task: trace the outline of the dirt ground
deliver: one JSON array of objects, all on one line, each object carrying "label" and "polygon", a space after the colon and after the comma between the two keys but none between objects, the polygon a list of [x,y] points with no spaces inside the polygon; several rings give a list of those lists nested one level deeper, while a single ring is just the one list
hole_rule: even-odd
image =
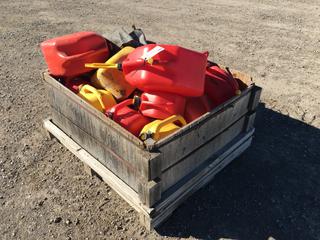
[{"label": "dirt ground", "polygon": [[[229,238],[240,239],[320,239],[320,83],[318,74],[320,69],[320,9],[319,0],[255,0],[149,1],[145,0],[127,1],[122,0],[96,1],[87,0],[71,1],[36,1],[2,1],[0,3],[0,77],[1,81],[0,96],[0,239],[211,239]],[[149,233],[140,226],[135,212],[103,182],[84,174],[81,163],[55,140],[46,140],[42,127],[42,120],[51,115],[46,99],[46,93],[39,73],[45,66],[39,48],[39,43],[46,39],[81,30],[92,30],[102,33],[110,33],[121,25],[129,29],[133,23],[145,30],[148,39],[163,43],[181,44],[186,47],[201,51],[209,50],[211,60],[251,74],[259,85],[263,87],[262,103],[258,111],[256,126],[256,136],[250,149],[220,173],[213,182],[185,202],[162,227]]]}]

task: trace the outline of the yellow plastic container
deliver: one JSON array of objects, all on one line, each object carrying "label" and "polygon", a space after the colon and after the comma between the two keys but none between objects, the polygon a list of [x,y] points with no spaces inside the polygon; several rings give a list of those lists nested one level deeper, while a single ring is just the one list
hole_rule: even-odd
[{"label": "yellow plastic container", "polygon": [[[93,85],[98,88],[102,88],[111,92],[114,97],[119,100],[126,98],[134,91],[134,87],[133,87],[126,82],[123,72],[115,68],[99,68],[93,76],[92,75],[91,81]],[[121,63],[128,54],[132,52],[135,48],[127,46],[123,48],[117,53],[104,63],[109,65]]]},{"label": "yellow plastic container", "polygon": [[97,89],[92,86],[85,84],[86,85],[82,85],[78,94],[80,97],[89,103],[94,107],[100,111],[103,112],[117,104],[114,98],[110,92],[106,90],[101,90]]},{"label": "yellow plastic container", "polygon": [[186,125],[186,121],[185,120],[182,116],[178,115],[173,115],[163,120],[156,120],[144,126],[144,127],[141,131],[139,136],[142,140],[146,140],[149,136],[150,137],[156,141],[165,137],[169,135]]}]

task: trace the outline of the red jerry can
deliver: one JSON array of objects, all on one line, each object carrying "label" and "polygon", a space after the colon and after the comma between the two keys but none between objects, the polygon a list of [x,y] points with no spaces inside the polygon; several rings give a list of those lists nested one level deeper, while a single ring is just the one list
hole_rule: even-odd
[{"label": "red jerry can", "polygon": [[184,116],[186,121],[189,123],[198,118],[204,114],[211,111],[213,109],[213,105],[211,101],[208,97],[207,95],[203,95],[203,96],[195,98],[188,98],[186,104]]},{"label": "red jerry can", "polygon": [[131,85],[138,88],[143,91],[148,92],[156,91],[173,93],[185,96],[201,96],[204,92],[204,81],[208,54],[198,52],[174,45],[148,44],[137,48],[127,56],[125,60],[122,63],[122,69],[125,75],[126,81]]},{"label": "red jerry can", "polygon": [[239,85],[236,79],[233,78],[232,74],[228,71],[226,71],[217,66],[212,66],[207,68],[205,80],[205,92],[211,100],[213,103],[214,107],[215,107],[226,101],[236,95],[240,95]]},{"label": "red jerry can", "polygon": [[150,122],[151,120],[148,118],[142,115],[139,111],[135,110],[130,107],[133,103],[133,99],[127,99],[116,105],[106,111],[106,115],[112,119],[130,132],[134,135],[138,137],[140,132],[144,126]]},{"label": "red jerry can", "polygon": [[141,101],[139,109],[141,113],[145,116],[157,119],[165,119],[173,115],[183,115],[185,108],[186,98],[172,93],[158,92],[151,92],[149,93],[143,93],[141,96]]},{"label": "red jerry can", "polygon": [[85,63],[90,62],[102,62],[106,61],[109,56],[109,49],[106,40],[101,36],[93,32],[78,32],[75,33],[59,37],[47,40],[41,43],[41,49],[48,67],[50,74],[61,77],[73,77],[91,71],[91,69],[85,68]]}]

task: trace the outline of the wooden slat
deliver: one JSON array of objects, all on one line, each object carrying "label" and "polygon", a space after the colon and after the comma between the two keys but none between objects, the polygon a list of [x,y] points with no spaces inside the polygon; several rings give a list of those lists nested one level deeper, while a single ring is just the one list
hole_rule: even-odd
[{"label": "wooden slat", "polygon": [[103,180],[105,182],[137,211],[145,215],[152,213],[153,209],[144,207],[140,200],[138,193],[131,188],[126,184],[118,177],[104,166],[96,159],[74,141],[54,124],[51,120],[47,119],[48,120],[44,120],[44,127],[54,136],[69,150],[83,162],[96,172]]},{"label": "wooden slat", "polygon": [[250,137],[249,138],[245,137],[239,141],[242,144],[236,143],[237,148],[232,147],[226,151],[211,164],[205,168],[200,172],[194,176],[179,189],[169,196],[154,209],[154,213],[150,219],[149,224],[145,225],[151,229],[156,227],[163,223],[181,203],[182,203],[195,192],[199,189],[207,185],[213,178],[220,171],[233,160],[245,151],[251,144],[252,138],[251,136],[253,131],[249,133]]},{"label": "wooden slat", "polygon": [[163,172],[161,178],[161,188],[163,192],[172,186],[185,176],[191,172],[199,166],[222,148],[232,141],[235,138],[243,132],[243,128],[246,121],[246,117],[243,117],[235,123],[217,136],[213,139],[181,160],[176,164]]},{"label": "wooden slat", "polygon": [[246,121],[244,129],[245,132],[247,132],[254,128],[254,123],[256,115],[256,112],[251,112],[247,114],[246,117]]},{"label": "wooden slat", "polygon": [[[45,74],[46,83],[50,104],[56,111],[60,113],[68,119],[75,125],[104,145],[116,154],[133,166],[140,175],[148,180],[152,180],[160,175],[159,162],[160,160],[159,153],[151,153],[144,150],[143,143],[116,123],[106,117],[88,104],[79,97],[63,86],[50,76]],[[64,131],[68,133],[68,129],[64,127]],[[88,146],[82,145],[88,150]],[[116,162],[111,164],[117,164]]]},{"label": "wooden slat", "polygon": [[[238,148],[249,139],[252,138],[253,132],[254,134],[254,129],[249,132],[240,136],[222,149],[221,149],[217,155],[213,157],[207,165],[205,165],[199,170],[192,173],[187,176],[181,181],[179,183],[162,194],[162,199],[159,203],[154,206],[155,212],[159,212],[166,208],[170,203],[174,199],[180,195],[188,189],[191,180],[196,181],[204,175],[207,171],[208,167],[213,168],[226,158],[230,154]],[[250,142],[251,144],[251,139]]]},{"label": "wooden slat", "polygon": [[89,135],[81,129],[75,125],[69,120],[61,114],[56,111],[57,110],[52,109],[52,115],[55,124],[56,124],[70,137],[81,146],[85,146],[87,151],[92,155],[101,163],[105,166],[111,171],[125,182],[136,191],[138,192],[140,184],[145,181],[141,177],[137,172],[135,167],[130,163],[118,156],[110,149],[93,137]]},{"label": "wooden slat", "polygon": [[255,111],[255,110],[258,106],[260,99],[261,94],[262,92],[262,88],[258,87],[259,86],[254,86],[251,96],[250,103],[248,109],[251,111]]},{"label": "wooden slat", "polygon": [[176,135],[172,136],[171,140],[164,143],[160,142],[155,144],[157,145],[159,150],[162,154],[161,157],[162,171],[168,168],[174,164],[178,161],[186,156],[222,132],[232,124],[238,120],[248,112],[248,107],[251,94],[251,91],[246,91],[242,96],[238,97],[231,101],[223,107],[220,111],[213,113],[208,113],[203,116],[198,120],[193,123],[191,123],[184,127],[184,131]]},{"label": "wooden slat", "polygon": [[160,179],[156,179],[156,181],[154,180],[148,182],[140,185],[139,194],[141,200],[146,206],[147,207],[151,207],[157,202],[161,199],[161,181]]}]

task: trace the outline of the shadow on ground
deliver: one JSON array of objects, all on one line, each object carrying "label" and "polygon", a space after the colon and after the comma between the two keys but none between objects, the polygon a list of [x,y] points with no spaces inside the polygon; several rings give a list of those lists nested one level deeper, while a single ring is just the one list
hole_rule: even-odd
[{"label": "shadow on ground", "polygon": [[304,123],[266,108],[260,103],[256,121],[256,131],[253,145],[241,156],[215,177],[210,184],[196,193],[174,212],[170,219],[157,230],[160,235],[178,237],[187,237],[191,236],[203,239],[217,239],[221,238],[242,239],[266,239],[270,236],[276,239],[320,239],[320,130]]}]

